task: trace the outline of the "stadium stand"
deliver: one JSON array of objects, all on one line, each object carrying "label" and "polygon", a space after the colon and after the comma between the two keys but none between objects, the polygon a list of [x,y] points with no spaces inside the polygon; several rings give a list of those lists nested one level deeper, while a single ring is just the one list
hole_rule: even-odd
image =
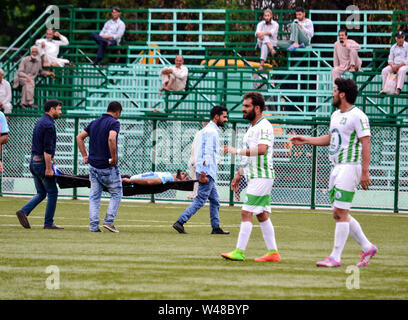
[{"label": "stadium stand", "polygon": [[[97,46],[89,35],[100,30],[110,13],[110,9],[78,8],[71,6],[60,6],[60,31],[70,39],[69,46],[61,47],[60,55],[73,62],[75,67],[49,68],[57,75],[55,80],[38,77],[36,87],[35,103],[41,106],[47,99],[58,99],[64,102],[64,112],[68,117],[64,125],[67,147],[58,156],[66,160],[66,170],[72,165],[72,155],[76,152],[73,138],[79,122],[78,117],[94,117],[106,111],[106,101],[119,100],[124,108],[123,116],[135,119],[145,125],[147,120],[157,120],[160,125],[167,126],[166,120],[179,120],[186,129],[189,121],[202,121],[213,105],[222,104],[228,108],[230,119],[238,121],[243,117],[240,108],[244,92],[252,90],[261,91],[265,97],[268,109],[265,115],[283,128],[276,136],[276,168],[282,172],[292,170],[294,176],[281,182],[284,187],[307,186],[315,193],[314,187],[326,185],[325,179],[313,181],[311,187],[306,180],[310,174],[329,171],[328,162],[314,166],[305,163],[326,157],[311,149],[302,153],[292,152],[285,143],[293,130],[311,134],[323,130],[333,109],[331,105],[333,54],[333,47],[339,28],[350,24],[349,38],[356,40],[361,46],[359,54],[363,62],[362,71],[342,75],[355,79],[359,88],[359,96],[356,103],[369,117],[372,124],[393,126],[401,133],[408,122],[408,89],[406,84],[399,96],[378,96],[381,86],[381,70],[385,65],[396,31],[407,26],[402,17],[407,12],[395,11],[359,11],[359,19],[351,22],[347,19],[352,12],[343,11],[309,10],[306,15],[314,22],[315,34],[310,47],[291,52],[281,51],[273,58],[268,58],[269,67],[258,72],[259,52],[256,48],[255,27],[262,17],[262,11],[215,9],[122,9],[122,19],[126,24],[126,32],[120,46],[110,47],[106,52],[104,66],[95,67],[90,64],[96,54]],[[34,40],[44,35],[50,11],[45,10],[0,57],[0,65],[5,71],[7,80],[12,82],[20,60],[26,55]],[[408,150],[398,152],[400,142],[387,140],[390,145],[380,143],[376,148],[373,180],[381,189],[385,185],[392,188],[396,178],[395,168],[397,156],[406,160]],[[157,72],[164,66],[172,65],[177,55],[182,55],[190,71],[186,91],[160,93],[161,82]],[[143,139],[144,130],[124,120],[123,130],[131,132],[133,137],[126,137],[121,143],[121,152],[139,152],[136,147]],[[288,26],[293,21],[294,11],[273,11],[274,19],[280,24],[279,39],[289,36]],[[221,165],[221,184],[227,185],[232,168]],[[42,111],[15,109],[15,117],[34,116]],[[140,165],[141,155],[133,157],[127,156],[129,165]],[[19,106],[20,92],[14,91],[12,105]],[[80,174],[83,166],[74,161],[75,174]],[[235,123],[239,142],[244,131]],[[377,130],[386,137],[395,128],[391,127],[383,131]],[[402,188],[407,188],[407,177],[401,176]],[[155,168],[140,168],[140,171],[147,171]]]}]

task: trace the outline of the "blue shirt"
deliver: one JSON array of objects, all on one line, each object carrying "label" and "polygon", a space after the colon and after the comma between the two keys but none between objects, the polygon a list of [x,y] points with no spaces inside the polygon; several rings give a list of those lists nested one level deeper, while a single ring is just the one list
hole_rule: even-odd
[{"label": "blue shirt", "polygon": [[32,155],[38,155],[43,156],[45,152],[50,155],[54,156],[56,147],[56,132],[54,120],[52,117],[45,113],[38,121],[35,126],[33,131],[32,144]]},{"label": "blue shirt", "polygon": [[149,173],[144,173],[135,175],[130,178],[131,179],[147,179],[160,178],[163,184],[167,183],[168,182],[173,182],[174,180],[174,179],[171,173],[167,172],[147,172]]},{"label": "blue shirt", "polygon": [[[110,131],[116,131],[119,135],[120,127],[120,123],[109,114],[103,114],[100,118],[94,120],[84,129],[88,134],[90,138],[89,145],[89,150],[88,161],[90,165],[96,168],[100,169],[104,169],[109,167],[109,159],[112,158],[109,147],[108,140]],[[117,137],[116,142],[117,144]]]},{"label": "blue shirt", "polygon": [[9,132],[9,129],[7,121],[3,112],[0,111],[0,130],[1,135],[5,134]]},{"label": "blue shirt", "polygon": [[216,180],[217,170],[217,165],[219,161],[220,150],[219,141],[219,129],[217,125],[211,120],[206,127],[202,129],[201,133],[198,139],[195,160],[197,173],[201,174],[202,172]]}]

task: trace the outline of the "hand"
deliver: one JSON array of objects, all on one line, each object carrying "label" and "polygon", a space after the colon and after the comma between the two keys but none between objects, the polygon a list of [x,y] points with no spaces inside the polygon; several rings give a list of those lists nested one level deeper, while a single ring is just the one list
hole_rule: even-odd
[{"label": "hand", "polygon": [[41,43],[41,47],[44,48],[45,48],[46,43],[44,42],[46,41],[42,41]]},{"label": "hand", "polygon": [[48,72],[48,76],[49,76],[53,77],[51,78],[55,80],[56,77],[54,72]]},{"label": "hand", "polygon": [[50,63],[44,62],[43,67],[49,67],[52,65]]},{"label": "hand", "polygon": [[88,156],[84,156],[83,158],[83,162],[84,164],[88,164]]},{"label": "hand", "polygon": [[400,68],[396,65],[393,65],[392,68],[393,72],[397,73],[399,69]]},{"label": "hand", "polygon": [[200,174],[199,181],[200,183],[205,184],[209,182],[209,180],[206,176],[206,174],[207,173],[203,172]]},{"label": "hand", "polygon": [[301,136],[292,136],[294,137],[290,137],[289,140],[295,145],[302,145],[307,144],[307,137]]},{"label": "hand", "polygon": [[54,35],[55,37],[59,37],[60,39],[61,35],[59,32],[55,32]]},{"label": "hand", "polygon": [[237,154],[237,149],[233,147],[229,146],[224,146],[223,153],[224,154],[229,153],[233,154]]},{"label": "hand", "polygon": [[238,191],[239,187],[239,184],[241,180],[241,175],[237,174],[236,174],[233,179],[231,183],[231,190],[234,191]]},{"label": "hand", "polygon": [[1,160],[0,163],[0,172],[4,172],[3,166]]},{"label": "hand", "polygon": [[46,178],[50,178],[54,176],[54,172],[53,172],[52,168],[49,168],[45,170],[45,176]]},{"label": "hand", "polygon": [[347,39],[345,40],[344,41],[342,44],[345,48],[347,44]]},{"label": "hand", "polygon": [[109,159],[109,165],[112,166],[116,166],[117,164],[117,159],[116,158],[114,159]]},{"label": "hand", "polygon": [[122,178],[122,182],[127,183],[131,183],[131,180],[128,178]]},{"label": "hand", "polygon": [[28,76],[26,76],[26,81],[27,83],[31,83],[32,79]]},{"label": "hand", "polygon": [[361,177],[361,182],[360,180],[361,185],[364,190],[368,190],[369,189],[370,181],[368,169],[367,171],[363,171]]}]

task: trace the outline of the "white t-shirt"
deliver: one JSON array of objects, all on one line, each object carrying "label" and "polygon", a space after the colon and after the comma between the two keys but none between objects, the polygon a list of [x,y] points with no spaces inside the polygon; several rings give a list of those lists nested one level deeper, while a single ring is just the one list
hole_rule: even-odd
[{"label": "white t-shirt", "polygon": [[261,118],[256,124],[248,129],[243,139],[243,148],[249,149],[252,148],[256,148],[260,144],[264,144],[268,146],[267,151],[264,155],[242,156],[242,165],[244,169],[244,173],[247,180],[248,181],[254,178],[265,178],[274,179],[273,160],[274,131],[271,123],[265,118]]},{"label": "white t-shirt", "polygon": [[343,113],[339,110],[337,110],[332,114],[330,124],[330,133],[331,139],[329,149],[329,159],[334,165],[342,163],[357,164],[361,164],[361,152],[362,147],[359,138],[370,136],[370,126],[368,118],[361,110],[356,107],[352,107],[351,109]]}]

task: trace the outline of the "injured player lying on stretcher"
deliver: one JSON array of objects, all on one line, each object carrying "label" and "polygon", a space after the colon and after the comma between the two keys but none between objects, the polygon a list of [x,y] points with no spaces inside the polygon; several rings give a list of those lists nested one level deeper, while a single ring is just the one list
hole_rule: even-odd
[{"label": "injured player lying on stretcher", "polygon": [[131,183],[141,185],[156,185],[165,184],[169,182],[182,181],[186,181],[190,180],[186,172],[182,172],[179,169],[175,175],[169,172],[151,172],[139,174],[134,175],[129,178],[122,178],[122,182],[127,183]]}]

